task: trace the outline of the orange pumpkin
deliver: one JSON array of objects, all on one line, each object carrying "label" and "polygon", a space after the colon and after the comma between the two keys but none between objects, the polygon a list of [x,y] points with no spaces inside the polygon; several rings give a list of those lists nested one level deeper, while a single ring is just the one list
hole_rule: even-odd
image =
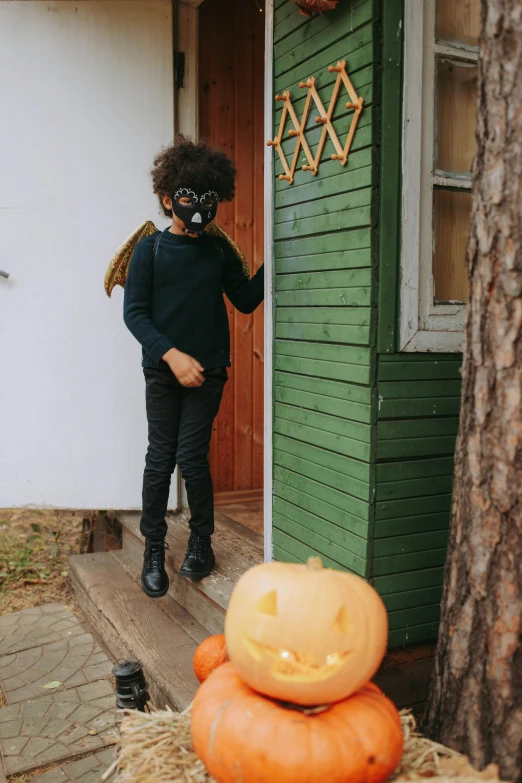
[{"label": "orange pumpkin", "polygon": [[211,672],[227,660],[227,655],[225,637],[222,633],[207,638],[196,649],[193,660],[193,666],[194,672],[198,680],[202,682],[207,679]]},{"label": "orange pumpkin", "polygon": [[197,692],[192,709],[192,739],[194,750],[217,783],[242,783],[249,780],[258,783],[325,783],[380,783],[388,778],[399,764],[403,749],[403,737],[399,715],[393,704],[371,683],[349,698],[315,714],[282,705],[253,691],[240,679],[232,663],[226,663],[215,671]]},{"label": "orange pumpkin", "polygon": [[248,685],[259,692],[277,699],[303,705],[327,704],[344,699],[370,680],[377,670],[385,654],[388,633],[387,612],[375,589],[355,575],[323,568],[319,558],[311,558],[306,566],[279,562],[268,563],[251,568],[239,580],[231,596],[225,622],[225,632],[228,654],[239,674]]}]

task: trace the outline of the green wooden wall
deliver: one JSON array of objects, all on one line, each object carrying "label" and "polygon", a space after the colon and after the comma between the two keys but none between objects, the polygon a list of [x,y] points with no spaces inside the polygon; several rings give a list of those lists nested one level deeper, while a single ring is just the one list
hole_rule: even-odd
[{"label": "green wooden wall", "polygon": [[[315,74],[323,101],[327,107],[333,80],[326,67],[343,58],[356,89],[365,99],[365,106],[346,168],[328,159],[333,150],[328,144],[317,177],[298,170],[293,186],[276,179],[275,196],[274,499],[274,557],[299,563],[315,552],[331,567],[348,569],[370,580],[381,593],[389,612],[391,646],[420,641],[436,637],[451,497],[454,449],[460,399],[460,355],[404,354],[397,350],[398,296],[400,259],[400,194],[402,55],[402,0],[341,0],[336,11],[306,20],[288,0],[275,0],[274,92],[290,89],[293,97],[300,94],[298,83]],[[314,123],[312,110],[307,135],[313,152],[320,130]],[[283,144],[289,158],[295,142],[289,139]],[[294,103],[299,117],[305,97]],[[282,108],[279,103],[274,122],[277,129]],[[283,170],[276,157],[276,175]]]},{"label": "green wooden wall", "polygon": [[[328,159],[335,150],[328,140],[317,177],[298,169],[293,185],[275,180],[275,382],[273,540],[276,559],[302,561],[314,551],[330,566],[349,569],[368,578],[371,564],[374,429],[375,393],[375,308],[374,241],[372,231],[376,166],[374,80],[376,45],[373,0],[343,0],[335,11],[309,19],[299,14],[295,5],[285,0],[275,0],[274,93],[290,89],[297,115],[301,117],[306,93],[298,84],[314,74],[323,103],[328,106],[336,74],[330,74],[327,67],[345,58],[354,87],[366,100],[347,167]],[[307,136],[313,154],[322,129],[313,122],[318,111],[311,110]],[[295,142],[291,138],[282,145],[290,159]],[[275,132],[278,127],[282,106],[279,102],[275,115]],[[276,175],[284,171],[276,156]],[[337,115],[348,98],[344,92]]]}]

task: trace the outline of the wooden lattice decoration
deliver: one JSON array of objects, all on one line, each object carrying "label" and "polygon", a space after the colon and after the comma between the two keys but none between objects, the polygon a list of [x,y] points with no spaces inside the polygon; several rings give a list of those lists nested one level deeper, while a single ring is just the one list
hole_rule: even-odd
[{"label": "wooden lattice decoration", "polygon": [[[292,103],[290,91],[286,91],[281,95],[276,95],[275,100],[284,102],[278,133],[274,139],[267,141],[267,145],[275,147],[279,155],[285,173],[278,178],[293,183],[301,148],[302,148],[309,163],[302,166],[302,170],[311,171],[313,175],[317,174],[327,136],[329,135],[336,151],[331,157],[332,160],[338,160],[342,166],[346,165],[364,101],[356,92],[346,70],[346,61],[340,60],[337,64],[329,67],[328,72],[338,72],[327,111],[315,87],[316,77],[311,77],[306,81],[299,84],[300,88],[308,90],[301,122],[298,119]],[[354,112],[346,141],[343,148],[332,122],[340,91],[343,83],[351,101],[345,104],[346,109]],[[305,136],[306,127],[313,100],[319,113],[315,118],[315,123],[323,125],[323,129],[315,156],[313,156]],[[292,121],[294,128],[288,131],[288,136],[297,138],[291,165],[289,165],[281,145],[288,115]]]}]

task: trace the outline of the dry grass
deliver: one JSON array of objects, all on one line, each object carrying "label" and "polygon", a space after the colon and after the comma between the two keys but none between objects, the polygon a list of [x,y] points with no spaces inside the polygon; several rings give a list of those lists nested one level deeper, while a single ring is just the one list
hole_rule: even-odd
[{"label": "dry grass", "polygon": [[80,551],[82,516],[71,511],[11,510],[0,510],[0,615],[51,602],[72,600],[68,579],[67,556]]},{"label": "dry grass", "polygon": [[[190,733],[190,709],[180,714],[167,710],[158,710],[149,714],[127,710],[119,731],[121,736],[118,759],[101,779],[106,781],[116,767],[118,774],[114,783],[213,783],[192,748]],[[397,783],[431,778],[430,783],[480,783],[486,780],[498,781],[498,769],[492,765],[480,773],[471,767],[466,757],[427,739],[417,733],[414,717],[409,711],[402,711],[401,716],[405,745],[402,762],[391,780]]]}]

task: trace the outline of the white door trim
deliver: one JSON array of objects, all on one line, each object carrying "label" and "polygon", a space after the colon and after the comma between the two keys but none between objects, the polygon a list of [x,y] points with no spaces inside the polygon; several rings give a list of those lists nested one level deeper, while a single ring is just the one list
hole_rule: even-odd
[{"label": "white door trim", "polygon": [[[264,535],[264,553],[265,563],[273,560],[273,527],[272,512],[273,494],[272,490],[273,480],[273,358],[273,194],[274,175],[272,147],[265,146],[264,169],[264,250],[265,272],[264,365]],[[264,109],[265,139],[273,138],[273,102],[272,98],[273,70],[273,0],[266,0],[265,9],[265,65],[264,88]]]}]

